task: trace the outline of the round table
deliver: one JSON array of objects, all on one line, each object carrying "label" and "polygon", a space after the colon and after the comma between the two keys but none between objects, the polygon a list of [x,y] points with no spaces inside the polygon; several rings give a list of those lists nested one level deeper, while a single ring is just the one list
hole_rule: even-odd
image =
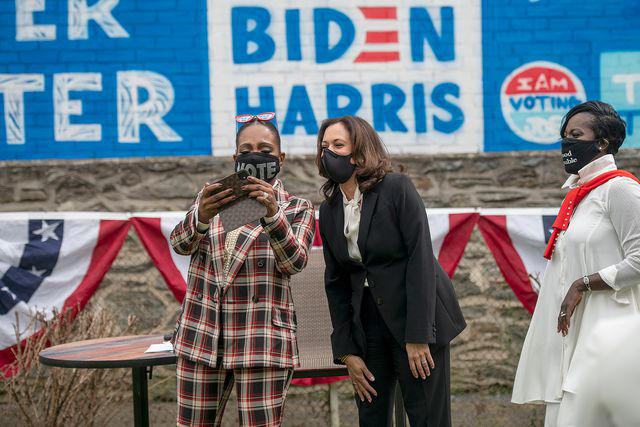
[{"label": "round table", "polygon": [[[149,424],[148,407],[147,374],[151,379],[152,367],[159,365],[168,365],[176,363],[176,356],[170,351],[154,353],[145,353],[151,344],[159,344],[163,342],[163,335],[139,335],[133,336],[102,338],[68,343],[50,347],[40,352],[39,357],[40,362],[44,365],[67,368],[132,368],[134,419],[134,425],[147,427]],[[308,378],[346,375],[348,370],[343,366],[337,366],[333,364],[330,350],[318,349],[313,348],[301,355],[301,366],[295,370],[293,378]]]},{"label": "round table", "polygon": [[152,366],[176,364],[176,357],[173,352],[167,351],[155,353],[145,353],[151,344],[162,344],[164,335],[141,335],[133,336],[102,338],[57,345],[43,350],[39,355],[39,359],[42,364],[50,366],[69,368],[132,368],[134,426],[149,426],[148,406],[147,375],[151,378]]}]

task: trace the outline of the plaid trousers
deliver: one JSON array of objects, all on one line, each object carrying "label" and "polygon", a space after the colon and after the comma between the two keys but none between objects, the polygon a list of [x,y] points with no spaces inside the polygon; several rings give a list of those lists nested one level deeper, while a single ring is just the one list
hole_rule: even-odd
[{"label": "plaid trousers", "polygon": [[220,426],[225,406],[235,382],[238,405],[240,426],[280,426],[284,408],[285,399],[293,374],[293,368],[279,368],[265,367],[224,369],[221,362],[216,368],[177,357],[177,401],[178,405],[177,426]]}]

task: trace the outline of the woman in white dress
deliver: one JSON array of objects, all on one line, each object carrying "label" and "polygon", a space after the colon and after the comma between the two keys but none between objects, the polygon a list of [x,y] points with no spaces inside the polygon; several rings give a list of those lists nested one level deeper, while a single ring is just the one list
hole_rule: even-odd
[{"label": "woman in white dress", "polygon": [[625,124],[610,105],[596,101],[590,101],[573,107],[564,118],[561,129],[563,163],[570,176],[562,188],[570,188],[554,225],[553,234],[544,256],[549,259],[537,303],[523,347],[513,389],[512,402],[546,404],[545,426],[576,426],[576,383],[584,366],[586,338],[599,320],[617,318],[629,315],[640,316],[640,185],[634,175],[617,169],[614,157],[625,138]]}]

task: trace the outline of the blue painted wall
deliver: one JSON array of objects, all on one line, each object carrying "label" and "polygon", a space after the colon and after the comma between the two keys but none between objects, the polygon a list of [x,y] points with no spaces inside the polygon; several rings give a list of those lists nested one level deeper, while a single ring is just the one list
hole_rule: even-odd
[{"label": "blue painted wall", "polygon": [[[549,61],[569,69],[583,84],[588,99],[601,99],[612,102],[616,108],[623,110],[631,106],[620,102],[620,98],[611,97],[611,87],[601,85],[601,57],[609,52],[628,51],[640,52],[640,2],[633,0],[599,1],[547,0],[532,1],[522,0],[483,0],[483,70],[485,134],[484,143],[485,151],[495,151],[559,149],[559,144],[543,144],[524,139],[515,134],[504,119],[500,102],[500,89],[505,78],[515,69],[526,63],[537,61]],[[629,71],[640,69],[637,62],[619,63],[619,72],[629,67]],[[638,130],[628,140],[623,147],[628,147],[638,140]],[[640,108],[640,84],[637,84],[638,104],[635,108]],[[618,92],[623,86],[616,85]]]},{"label": "blue painted wall", "polygon": [[[211,138],[207,36],[206,0],[121,0],[111,11],[113,17],[128,33],[130,37],[109,37],[102,27],[94,21],[88,21],[88,39],[69,39],[68,0],[46,0],[45,11],[33,12],[34,24],[55,25],[56,32],[55,39],[45,41],[17,40],[16,1],[2,0],[0,4],[0,75],[38,74],[43,76],[44,90],[24,93],[24,144],[8,144],[5,105],[0,104],[0,159],[85,158],[190,155],[211,153]],[[181,141],[162,141],[144,124],[140,126],[139,142],[122,142],[118,141],[117,73],[132,70],[153,72],[167,79],[173,88],[175,98],[163,121],[180,137]],[[101,73],[102,91],[71,91],[68,98],[82,100],[82,114],[70,116],[70,123],[101,124],[102,138],[98,141],[61,141],[54,138],[54,110],[53,81],[55,73]],[[144,89],[138,89],[138,103],[142,104],[149,95]]]},{"label": "blue painted wall", "polygon": [[[103,14],[124,30],[128,36],[109,35],[104,23],[89,20],[87,39],[74,37],[69,15],[70,5],[105,5],[107,0],[44,0],[44,10],[16,11],[29,7],[24,0],[0,0],[0,160],[201,155],[227,155],[233,151],[234,114],[275,110],[286,150],[298,154],[313,153],[319,122],[325,117],[355,112],[371,122],[382,136],[392,153],[431,153],[559,149],[555,139],[560,118],[574,103],[593,98],[611,102],[628,122],[629,137],[624,147],[640,147],[640,17],[640,2],[633,0],[600,1],[546,0],[418,0],[380,4],[315,0],[294,5],[265,2],[250,4],[237,0],[118,0]],[[55,90],[64,73],[98,77],[100,89]],[[157,128],[144,121],[144,114],[130,108],[148,102],[149,92],[144,85],[165,88],[155,93]],[[51,40],[31,40],[24,32],[30,18],[40,31],[56,30]],[[89,136],[74,125],[100,125],[101,136]],[[511,81],[511,88],[532,86],[530,91],[504,92]],[[67,104],[56,102],[57,97],[68,95]],[[69,118],[67,128],[60,124],[61,115]],[[207,24],[207,3],[214,20]],[[137,77],[126,79],[125,72],[138,72]],[[25,108],[22,116],[17,102]],[[374,34],[382,29],[387,35]]]}]

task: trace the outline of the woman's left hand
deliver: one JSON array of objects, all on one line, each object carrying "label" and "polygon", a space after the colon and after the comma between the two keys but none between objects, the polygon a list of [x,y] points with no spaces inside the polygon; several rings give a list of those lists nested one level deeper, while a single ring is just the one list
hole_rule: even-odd
[{"label": "woman's left hand", "polygon": [[582,293],[578,289],[579,284],[576,280],[570,287],[562,303],[558,319],[557,332],[565,336],[567,336],[570,325],[570,320],[577,306],[582,301]]},{"label": "woman's left hand", "polygon": [[275,216],[279,209],[275,196],[274,190],[271,184],[250,175],[248,178],[250,184],[244,185],[241,189],[250,191],[249,196],[257,200],[267,208],[267,212],[265,216],[270,217]]},{"label": "woman's left hand", "polygon": [[406,343],[406,348],[410,370],[416,379],[420,376],[424,381],[430,374],[430,369],[434,369],[435,365],[432,357],[430,351],[428,344],[424,343]]}]

